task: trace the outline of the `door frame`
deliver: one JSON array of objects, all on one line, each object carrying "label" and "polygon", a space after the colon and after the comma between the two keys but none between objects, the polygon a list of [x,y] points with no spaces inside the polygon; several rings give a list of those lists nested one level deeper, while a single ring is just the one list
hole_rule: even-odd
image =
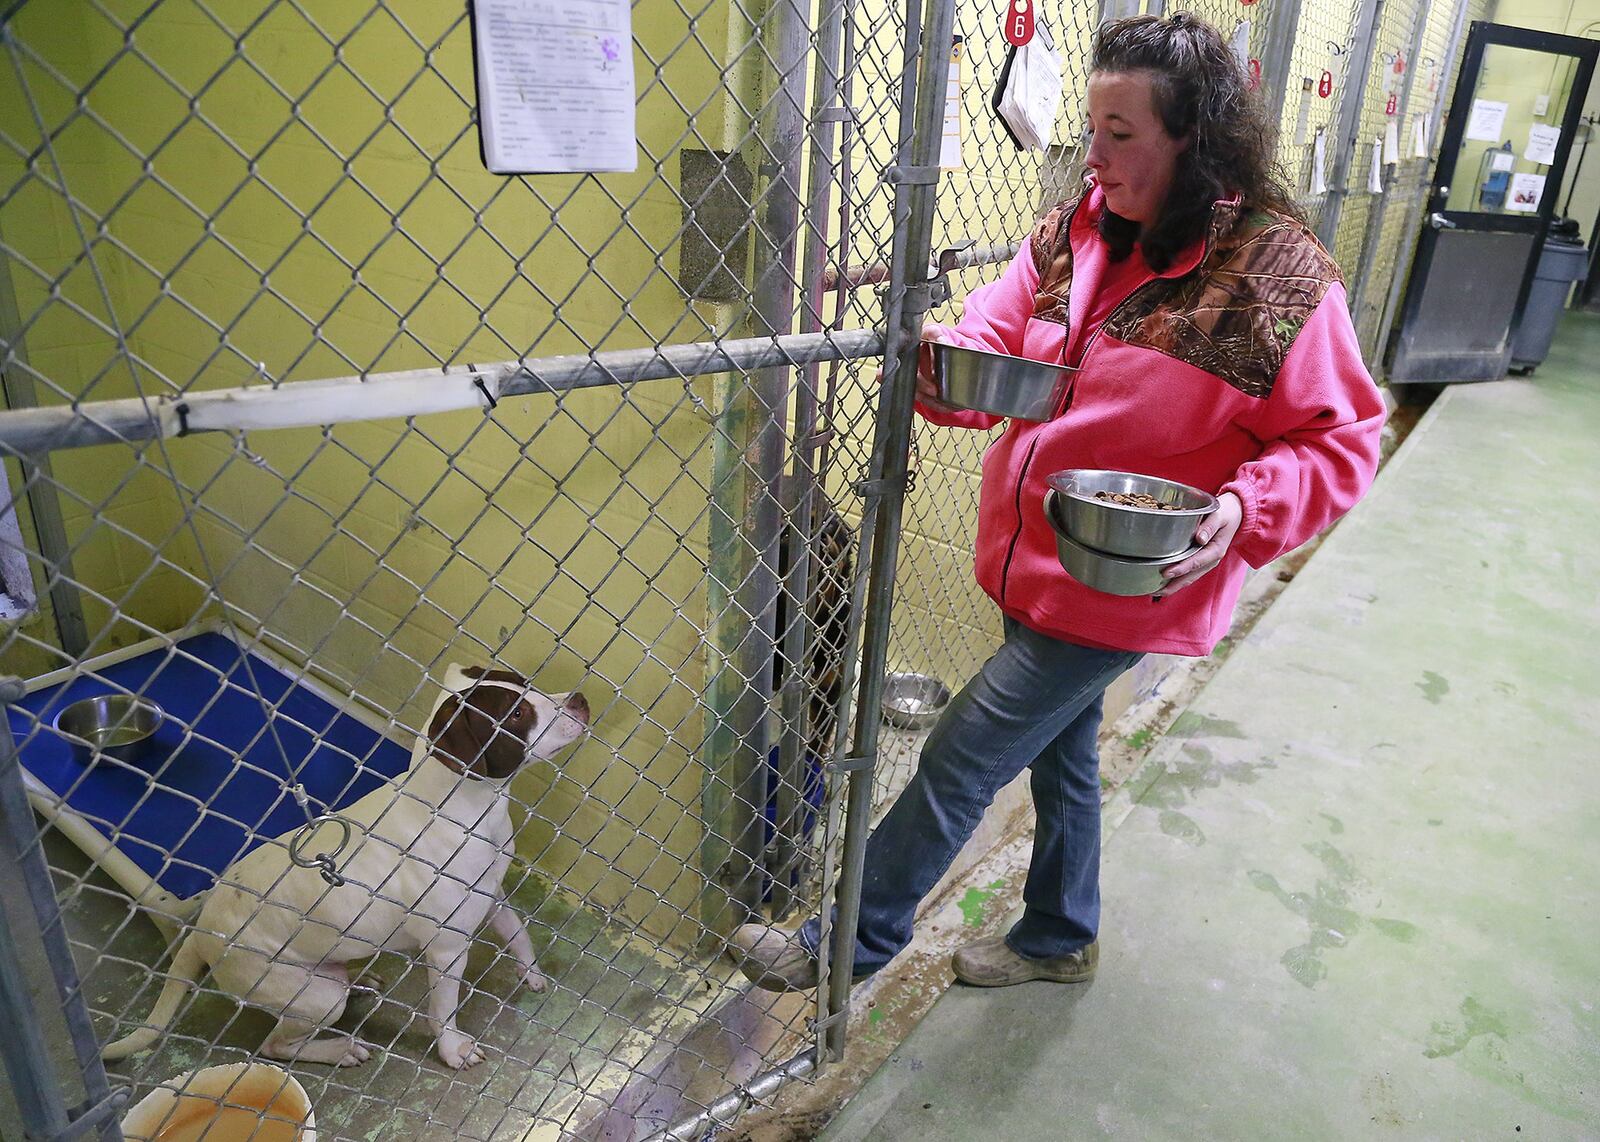
[{"label": "door frame", "polygon": [[[1520,281],[1507,338],[1505,367],[1509,367],[1511,346],[1533,282],[1543,242],[1564,181],[1570,152],[1600,50],[1600,41],[1568,35],[1475,20],[1470,25],[1440,144],[1439,159],[1422,208],[1424,219],[1404,298],[1387,356],[1390,365],[1399,357],[1405,330],[1419,311],[1441,226],[1432,223],[1435,215],[1443,217],[1448,225],[1461,230],[1527,234],[1534,238]],[[1446,208],[1486,48],[1492,44],[1577,57],[1578,64],[1561,125],[1561,142],[1546,175],[1546,188],[1537,211],[1530,214],[1488,214],[1477,211],[1451,211]],[[1390,384],[1434,383],[1438,381],[1415,381],[1390,377]]]}]

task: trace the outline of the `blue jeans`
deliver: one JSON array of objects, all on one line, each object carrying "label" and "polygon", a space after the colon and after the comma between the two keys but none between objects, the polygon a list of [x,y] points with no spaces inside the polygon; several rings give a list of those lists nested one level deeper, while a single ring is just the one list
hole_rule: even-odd
[{"label": "blue jeans", "polygon": [[[924,745],[916,773],[867,842],[854,972],[858,977],[879,970],[911,941],[916,908],[947,870],[999,790],[1028,766],[1037,816],[1034,850],[1024,892],[1025,912],[1006,937],[1011,948],[1024,957],[1045,958],[1069,954],[1094,940],[1099,922],[1100,793],[1097,743],[1105,688],[1142,656],[1138,653],[1092,649],[1045,636],[1007,618],[1004,643],[947,708]],[[812,918],[800,930],[801,941],[815,952],[821,923]]]}]

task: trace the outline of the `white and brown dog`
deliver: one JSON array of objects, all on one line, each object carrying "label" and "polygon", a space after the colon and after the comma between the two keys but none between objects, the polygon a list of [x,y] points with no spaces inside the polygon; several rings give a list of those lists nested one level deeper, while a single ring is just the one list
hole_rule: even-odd
[{"label": "white and brown dog", "polygon": [[[427,1016],[441,1061],[454,1068],[470,1067],[485,1058],[473,1040],[455,1027],[463,973],[471,941],[486,922],[521,967],[521,984],[538,991],[545,987],[524,924],[506,902],[503,882],[512,854],[507,782],[528,760],[551,757],[585,733],[591,712],[582,693],[544,696],[515,673],[450,666],[426,736],[418,738],[407,773],[367,794],[339,813],[353,831],[334,862],[344,884],[331,887],[318,871],[290,861],[289,834],[258,847],[227,869],[209,893],[192,930],[177,949],[169,978],[145,1026],[104,1048],[103,1057],[115,1060],[152,1045],[175,1016],[184,994],[209,968],[213,981],[240,1000],[278,1014],[279,1022],[260,1049],[266,1057],[352,1066],[368,1059],[368,1048],[350,1035],[315,1037],[343,1013],[351,985],[350,964],[385,950],[418,956],[427,966],[430,987]],[[339,841],[338,828],[325,825],[303,850],[318,854]]]}]

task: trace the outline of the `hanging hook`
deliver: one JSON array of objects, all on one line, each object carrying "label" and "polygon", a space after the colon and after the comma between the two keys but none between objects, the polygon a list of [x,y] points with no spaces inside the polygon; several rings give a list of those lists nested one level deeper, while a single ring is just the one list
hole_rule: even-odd
[{"label": "hanging hook", "polygon": [[[325,814],[309,820],[299,828],[289,842],[289,855],[292,863],[301,868],[317,868],[323,879],[331,886],[342,886],[346,880],[339,874],[335,860],[348,846],[352,837],[352,826],[346,818],[332,814]],[[323,824],[334,824],[342,831],[339,843],[331,850],[307,856],[302,851],[305,845]]]}]

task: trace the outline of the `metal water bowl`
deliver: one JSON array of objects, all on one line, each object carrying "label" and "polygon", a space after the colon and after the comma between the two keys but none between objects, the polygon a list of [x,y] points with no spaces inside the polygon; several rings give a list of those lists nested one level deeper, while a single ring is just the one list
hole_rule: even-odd
[{"label": "metal water bowl", "polygon": [[882,714],[885,721],[898,728],[914,730],[926,729],[933,725],[949,703],[951,695],[944,683],[929,675],[911,672],[897,672],[886,675],[881,701]]},{"label": "metal water bowl", "polygon": [[164,711],[154,701],[129,695],[104,695],[73,702],[59,711],[52,724],[56,731],[67,739],[79,761],[88,765],[98,756],[107,756],[133,764],[146,758],[153,744],[153,737],[165,718]]},{"label": "metal water bowl", "polygon": [[1069,534],[1059,514],[1057,492],[1052,489],[1046,493],[1045,514],[1055,534],[1059,561],[1068,574],[1083,585],[1108,594],[1131,597],[1156,594],[1167,584],[1162,572],[1165,568],[1190,556],[1201,548],[1197,544],[1176,555],[1153,559],[1137,559],[1114,555],[1091,548]]},{"label": "metal water bowl", "polygon": [[926,341],[921,344],[932,352],[933,378],[941,402],[956,407],[1031,421],[1047,421],[1056,416],[1070,387],[1073,370],[1058,364],[1045,363],[977,349]]},{"label": "metal water bowl", "polygon": [[[1175,481],[1129,472],[1089,469],[1071,469],[1050,474],[1046,482],[1056,497],[1054,511],[1071,539],[1093,550],[1130,559],[1162,559],[1180,555],[1192,546],[1198,525],[1219,506],[1215,497],[1199,489]],[[1146,495],[1167,506],[1166,510],[1122,504],[1096,497],[1100,494]]]}]

